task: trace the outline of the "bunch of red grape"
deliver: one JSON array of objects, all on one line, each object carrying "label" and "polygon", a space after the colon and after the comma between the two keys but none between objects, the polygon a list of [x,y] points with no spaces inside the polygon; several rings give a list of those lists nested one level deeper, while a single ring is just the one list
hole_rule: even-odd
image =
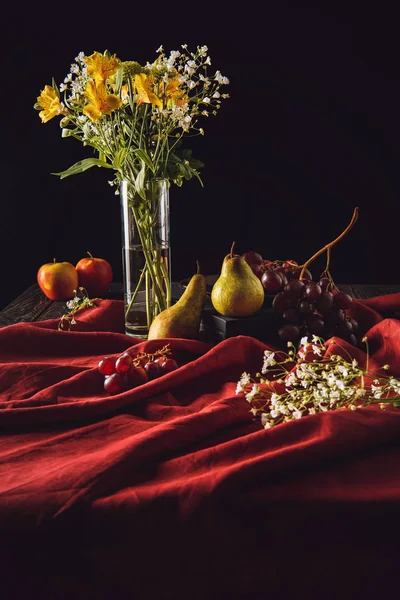
[{"label": "bunch of red grape", "polygon": [[294,260],[278,261],[264,260],[258,252],[248,251],[242,255],[262,282],[267,297],[272,297],[272,308],[280,317],[277,334],[279,340],[296,344],[304,337],[315,335],[324,339],[328,339],[333,336],[338,336],[355,346],[359,346],[357,321],[346,313],[353,301],[349,294],[340,291],[329,276],[323,276],[317,281],[313,281],[311,273],[307,268],[302,271],[302,267]]},{"label": "bunch of red grape", "polygon": [[98,362],[98,370],[105,377],[104,382],[104,390],[111,395],[117,394],[127,390],[132,389],[148,381],[159,377],[178,368],[178,364],[175,359],[170,356],[170,352],[169,343],[167,345],[153,353],[142,352],[138,353],[134,348],[126,351],[118,356],[112,355],[105,356]]}]

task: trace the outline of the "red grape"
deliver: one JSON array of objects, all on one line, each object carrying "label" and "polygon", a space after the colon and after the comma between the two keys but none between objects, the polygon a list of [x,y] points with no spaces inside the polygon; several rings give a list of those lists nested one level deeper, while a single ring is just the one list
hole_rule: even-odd
[{"label": "red grape", "polygon": [[291,259],[289,260],[283,261],[282,266],[286,269],[284,270],[290,269],[294,268],[293,267],[298,265],[299,264],[295,261]]},{"label": "red grape", "polygon": [[268,270],[263,273],[261,280],[263,286],[265,291],[269,293],[273,293],[279,291],[283,286],[283,280],[281,275],[278,271],[274,270]]},{"label": "red grape", "polygon": [[288,298],[286,296],[284,292],[278,292],[274,297],[272,303],[272,308],[273,308],[275,312],[280,313],[282,314],[287,307],[289,306],[288,302]]},{"label": "red grape", "polygon": [[124,384],[125,388],[129,389],[134,388],[142,384],[147,382],[149,378],[147,372],[145,368],[141,366],[136,366],[129,370],[125,375],[124,380]]},{"label": "red grape", "polygon": [[242,258],[244,258],[249,265],[257,264],[262,265],[260,264],[264,261],[261,255],[257,252],[256,251],[248,250],[242,254]]},{"label": "red grape", "polygon": [[333,303],[333,295],[330,291],[326,290],[324,291],[323,291],[319,300],[318,299],[317,307],[318,311],[322,314],[326,314],[327,313],[332,309]]},{"label": "red grape", "polygon": [[298,302],[298,306],[297,306],[299,313],[304,315],[306,314],[310,314],[314,311],[314,307],[313,303],[306,299],[302,299]]},{"label": "red grape", "polygon": [[306,283],[302,280],[296,279],[290,279],[284,288],[284,292],[292,297],[297,299],[301,297],[304,291]]},{"label": "red grape", "polygon": [[350,307],[352,303],[352,298],[349,294],[342,292],[337,292],[334,296],[333,301],[335,305],[339,308],[344,309],[344,310]]},{"label": "red grape", "polygon": [[120,393],[124,390],[124,376],[119,373],[114,373],[104,378],[104,388],[108,393],[112,395]]},{"label": "red grape", "polygon": [[132,357],[128,352],[126,352],[119,356],[115,364],[115,368],[118,373],[120,373],[124,374],[131,370],[133,366],[133,362]]},{"label": "red grape", "polygon": [[295,307],[289,307],[284,310],[284,311],[282,315],[283,320],[289,323],[298,324],[301,322],[301,318],[298,311]]},{"label": "red grape", "polygon": [[113,356],[105,356],[99,361],[98,365],[98,369],[101,374],[105,376],[107,376],[111,375],[116,372],[115,364],[116,364],[117,357]]},{"label": "red grape", "polygon": [[317,313],[313,313],[306,316],[306,323],[309,334],[314,334],[320,336],[323,334],[325,325],[324,321]]},{"label": "red grape", "polygon": [[[290,279],[295,278],[299,279],[302,268],[300,267],[293,270],[288,270],[287,274]],[[308,268],[305,268],[302,276],[302,280],[307,280],[312,281],[312,275]]]},{"label": "red grape", "polygon": [[279,328],[278,333],[280,339],[285,342],[291,341],[293,342],[297,340],[300,335],[300,329],[296,324],[286,323]]},{"label": "red grape", "polygon": [[161,357],[155,360],[158,363],[161,370],[163,374],[166,373],[170,372],[177,369],[178,368],[178,364],[173,358],[169,357]]},{"label": "red grape", "polygon": [[313,302],[314,302],[318,301],[321,296],[322,292],[321,288],[318,283],[314,282],[315,281],[310,281],[305,285],[304,292],[304,297],[308,299]]},{"label": "red grape", "polygon": [[322,291],[328,290],[328,289],[330,286],[331,282],[329,278],[327,277],[321,277],[318,283],[319,283],[320,287],[321,287]]},{"label": "red grape", "polygon": [[145,363],[144,368],[146,371],[149,379],[151,380],[156,378],[160,376],[161,375],[161,371],[160,366],[156,361],[147,361],[149,362]]},{"label": "red grape", "polygon": [[250,267],[255,275],[261,279],[263,272],[261,264],[255,263],[254,263],[250,265]]}]

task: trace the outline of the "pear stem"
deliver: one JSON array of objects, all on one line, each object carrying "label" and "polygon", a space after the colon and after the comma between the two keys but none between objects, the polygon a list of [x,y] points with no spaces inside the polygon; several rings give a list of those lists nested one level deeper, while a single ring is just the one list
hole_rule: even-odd
[{"label": "pear stem", "polygon": [[230,258],[233,258],[233,251],[235,244],[235,240],[232,244],[230,252]]},{"label": "pear stem", "polygon": [[200,267],[199,262],[200,261],[196,260],[197,270],[197,274],[200,274]]}]

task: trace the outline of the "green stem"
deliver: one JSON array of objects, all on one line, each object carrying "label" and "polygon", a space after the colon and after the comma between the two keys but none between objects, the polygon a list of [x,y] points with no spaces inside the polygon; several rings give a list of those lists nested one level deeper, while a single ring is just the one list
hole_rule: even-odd
[{"label": "green stem", "polygon": [[141,272],[141,274],[134,292],[131,298],[128,306],[125,313],[125,318],[127,319],[133,303],[135,300],[138,293],[145,274],[145,267]]},{"label": "green stem", "polygon": [[132,210],[137,228],[141,242],[142,247],[145,258],[146,266],[148,270],[156,290],[157,297],[161,299],[161,304],[163,307],[166,303],[165,295],[160,285],[155,272],[151,252],[148,247],[148,244],[141,226],[139,225],[140,221],[140,218],[136,209],[132,205]]},{"label": "green stem", "polygon": [[150,296],[150,288],[149,273],[147,269],[146,272],[145,282],[146,292],[146,314],[147,324],[149,328],[152,321],[151,301]]}]

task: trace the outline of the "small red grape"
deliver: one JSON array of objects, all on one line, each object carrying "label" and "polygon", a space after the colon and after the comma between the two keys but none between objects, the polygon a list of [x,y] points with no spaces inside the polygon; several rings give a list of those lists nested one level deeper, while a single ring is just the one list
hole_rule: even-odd
[{"label": "small red grape", "polygon": [[314,307],[313,303],[306,299],[301,299],[298,304],[297,308],[298,308],[299,313],[303,315],[312,313],[314,309]]},{"label": "small red grape", "polygon": [[131,370],[133,366],[132,356],[127,352],[126,352],[121,355],[118,358],[115,364],[115,368],[118,373],[120,373],[124,374]]},{"label": "small red grape", "polygon": [[278,333],[280,339],[285,342],[291,341],[293,342],[299,338],[300,334],[300,328],[294,324],[286,323],[279,328]]},{"label": "small red grape", "polygon": [[136,366],[131,369],[125,374],[124,379],[124,384],[125,388],[130,389],[134,388],[147,382],[149,379],[147,372],[145,368],[141,366]]},{"label": "small red grape", "polygon": [[331,309],[333,305],[333,294],[328,290],[323,290],[320,298],[317,303],[317,307],[318,311],[322,314],[324,314],[328,313]]},{"label": "small red grape", "polygon": [[346,309],[350,307],[352,303],[352,298],[349,294],[342,292],[337,292],[334,296],[333,301],[334,305],[341,309]]},{"label": "small red grape", "polygon": [[250,265],[250,267],[255,275],[261,279],[263,272],[261,265],[262,264],[254,263]]},{"label": "small red grape", "polygon": [[283,320],[289,323],[295,324],[299,324],[301,322],[301,318],[297,308],[293,307],[289,307],[284,310],[284,311],[282,315]]},{"label": "small red grape", "polygon": [[306,285],[304,289],[304,297],[308,299],[313,302],[314,302],[318,301],[321,296],[322,292],[322,290],[318,283],[317,283],[313,281],[309,281]]},{"label": "small red grape", "polygon": [[279,291],[283,286],[283,280],[281,275],[278,271],[274,270],[268,270],[263,273],[261,280],[263,286],[265,291],[269,293],[273,293]]},{"label": "small red grape", "polygon": [[147,361],[149,362],[145,363],[144,368],[146,370],[149,380],[155,379],[161,375],[161,371],[160,366],[156,361]]},{"label": "small red grape", "polygon": [[98,369],[101,374],[105,376],[111,375],[116,372],[116,366],[115,368],[117,357],[113,356],[105,356],[99,361],[98,365]]},{"label": "small red grape", "polygon": [[111,395],[121,393],[124,389],[124,379],[122,374],[118,373],[114,373],[104,378],[104,390]]},{"label": "small red grape", "polygon": [[282,314],[289,305],[289,300],[287,296],[286,296],[284,292],[278,292],[274,297],[272,303],[272,308],[273,308],[275,312]]},{"label": "small red grape", "polygon": [[321,277],[318,283],[319,283],[320,287],[321,287],[322,291],[328,290],[328,289],[331,284],[331,282],[329,278],[327,277]]},{"label": "small red grape", "polygon": [[257,252],[256,251],[248,250],[242,254],[242,258],[244,258],[249,265],[257,264],[262,265],[260,264],[264,261],[261,255]]},{"label": "small red grape", "polygon": [[177,369],[178,368],[178,364],[173,358],[169,357],[161,357],[155,360],[155,362],[157,362],[163,374]]}]

